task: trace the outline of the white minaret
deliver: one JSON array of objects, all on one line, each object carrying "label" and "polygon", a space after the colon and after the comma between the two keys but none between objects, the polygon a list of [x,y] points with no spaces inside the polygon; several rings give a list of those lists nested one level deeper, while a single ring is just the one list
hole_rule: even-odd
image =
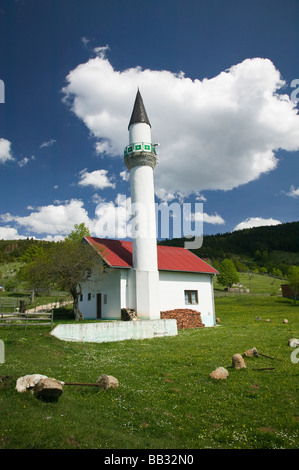
[{"label": "white minaret", "polygon": [[160,319],[159,292],[159,276],[157,264],[157,249],[153,170],[157,162],[155,147],[151,142],[151,126],[140,93],[138,89],[129,126],[129,145],[125,148],[124,155],[125,164],[130,172],[130,177],[132,212],[133,266],[136,278],[136,308],[137,316],[141,319]]}]

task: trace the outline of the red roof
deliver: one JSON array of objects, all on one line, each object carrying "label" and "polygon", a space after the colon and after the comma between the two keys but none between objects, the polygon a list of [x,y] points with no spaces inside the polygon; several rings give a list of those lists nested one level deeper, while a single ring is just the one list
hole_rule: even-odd
[{"label": "red roof", "polygon": [[[211,267],[211,266],[191,252],[184,248],[158,245],[157,247],[158,257],[158,269],[161,270],[173,271],[192,272],[216,274],[219,272]],[[132,242],[128,241],[97,238],[91,237],[84,237],[98,252],[106,263],[111,267],[121,267],[128,268],[132,267]]]}]

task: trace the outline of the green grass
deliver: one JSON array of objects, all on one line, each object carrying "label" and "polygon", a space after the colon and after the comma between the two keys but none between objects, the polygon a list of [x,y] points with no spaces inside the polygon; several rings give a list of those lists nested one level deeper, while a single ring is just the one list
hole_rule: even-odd
[{"label": "green grass", "polygon": [[[222,320],[219,327],[180,331],[178,336],[147,340],[97,344],[63,342],[49,335],[47,327],[21,328],[8,327],[0,329],[0,337],[5,343],[5,363],[0,364],[0,376],[6,376],[0,383],[0,449],[78,448],[83,449],[182,449],[224,448],[266,449],[283,448],[290,449],[298,447],[298,386],[299,364],[292,363],[288,339],[299,336],[299,308],[287,299],[258,295],[216,298],[216,315]],[[14,388],[18,376],[39,373],[67,382],[95,382],[101,374],[114,375],[119,381],[119,387],[105,392],[93,387],[66,386],[58,402],[50,403],[36,399],[30,392],[18,393]],[[275,358],[245,358],[247,368],[238,371],[231,368],[232,354],[241,353],[255,346],[260,352]],[[230,374],[228,380],[215,382],[208,375],[218,366],[226,367]],[[274,370],[253,370],[274,366]],[[281,323],[284,318],[289,320],[288,324]],[[260,316],[262,320],[256,321],[255,316]],[[267,317],[272,321],[264,322]]]},{"label": "green grass", "polygon": [[[255,273],[251,274],[247,273],[239,272],[240,283],[245,287],[243,288],[249,288],[251,293],[256,294],[262,294],[267,293],[272,295],[281,293],[281,285],[287,283],[286,279],[281,279],[267,275],[257,274]],[[216,277],[214,280],[214,286],[217,291],[221,291],[224,290],[224,287],[219,285]]]}]

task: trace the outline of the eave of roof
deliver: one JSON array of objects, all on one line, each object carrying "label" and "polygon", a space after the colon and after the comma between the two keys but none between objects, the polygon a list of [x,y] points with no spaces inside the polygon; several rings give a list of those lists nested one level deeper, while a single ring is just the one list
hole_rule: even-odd
[{"label": "eave of roof", "polygon": [[[158,255],[158,271],[164,271],[207,274],[211,275],[218,274],[218,271],[188,250],[184,248],[173,247],[158,245],[157,249]],[[103,239],[91,237],[84,237],[87,242],[98,252],[106,264],[112,268],[132,268],[132,242],[121,240]]]}]

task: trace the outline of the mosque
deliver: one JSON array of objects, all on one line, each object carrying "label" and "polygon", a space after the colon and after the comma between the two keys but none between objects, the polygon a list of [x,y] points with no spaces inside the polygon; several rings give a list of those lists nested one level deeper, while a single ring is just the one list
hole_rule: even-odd
[{"label": "mosque", "polygon": [[[90,237],[85,237],[84,241],[92,246],[99,253],[99,260],[104,266],[104,273],[93,276],[90,282],[83,285],[79,305],[85,319],[120,320],[122,308],[136,312],[138,320],[159,320],[162,312],[190,309],[200,312],[202,321],[205,326],[215,326],[215,312],[213,290],[213,277],[218,273],[214,268],[185,248],[181,248],[157,245],[154,188],[154,171],[157,161],[156,149],[151,140],[151,127],[140,91],[138,90],[128,128],[129,132],[129,143],[124,150],[124,162],[130,173],[131,203],[137,207],[135,226],[136,233],[132,233],[132,241]],[[146,230],[141,229],[146,225]]]}]

